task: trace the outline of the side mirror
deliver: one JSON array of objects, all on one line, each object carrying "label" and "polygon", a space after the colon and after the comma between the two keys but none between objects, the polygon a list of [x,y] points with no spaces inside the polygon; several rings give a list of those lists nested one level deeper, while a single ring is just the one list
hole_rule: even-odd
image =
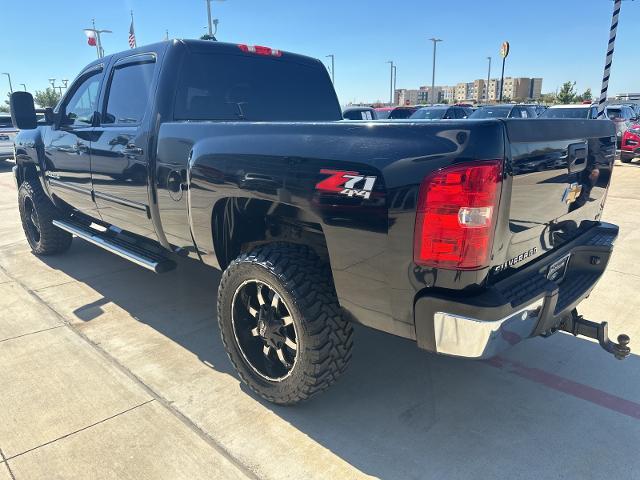
[{"label": "side mirror", "polygon": [[14,127],[21,130],[37,129],[37,119],[35,110],[33,97],[30,93],[22,91],[18,91],[11,94],[10,99],[10,105],[12,122]]}]

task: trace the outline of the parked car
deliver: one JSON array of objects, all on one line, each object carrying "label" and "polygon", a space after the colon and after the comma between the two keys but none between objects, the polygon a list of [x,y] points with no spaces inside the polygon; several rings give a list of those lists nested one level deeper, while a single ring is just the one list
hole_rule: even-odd
[{"label": "parked car", "polygon": [[396,107],[376,107],[378,108],[374,108],[378,120],[381,120],[388,119],[390,114],[394,109]]},{"label": "parked car", "polygon": [[532,106],[513,104],[502,104],[498,105],[486,105],[480,107],[469,116],[469,118],[474,119],[501,118],[537,118],[538,116],[535,108]]},{"label": "parked car", "polygon": [[18,131],[13,127],[11,117],[10,115],[0,114],[0,161],[10,158],[13,158],[14,154],[13,150],[14,138]]},{"label": "parked car", "polygon": [[589,104],[570,104],[566,105],[555,105],[551,106],[544,112],[540,116],[540,118],[555,119],[559,119],[563,118],[568,119],[596,119],[598,112],[597,106]]},{"label": "parked car", "polygon": [[[489,358],[525,338],[551,334],[560,329],[598,339],[606,350],[622,358],[630,354],[624,338],[616,344],[606,338],[606,324],[587,323],[576,314],[576,306],[588,296],[606,269],[619,228],[601,221],[609,181],[598,169],[613,162],[615,151],[612,122],[492,119],[421,122],[345,122],[328,71],[319,60],[265,47],[178,39],[144,46],[94,60],[71,84],[45,126],[37,126],[32,95],[14,91],[10,104],[17,127],[15,176],[20,216],[27,240],[36,256],[65,253],[74,235],[159,274],[178,267],[177,255],[223,270],[217,290],[217,319],[224,347],[240,378],[263,399],[280,404],[294,404],[326,390],[346,370],[352,351],[354,322],[415,341],[419,347],[440,354],[470,358]],[[541,172],[519,166],[538,161],[547,169]],[[175,285],[177,295],[189,286]]]},{"label": "parked car", "polygon": [[623,135],[621,145],[621,154],[620,158],[623,163],[627,163],[640,155],[640,124],[633,124]]},{"label": "parked car", "polygon": [[621,146],[622,138],[623,134],[632,126],[637,119],[634,111],[631,107],[624,105],[611,105],[606,107],[606,114],[609,119],[613,121],[616,129],[617,142],[619,147]]},{"label": "parked car", "polygon": [[430,120],[447,119],[466,119],[470,114],[470,109],[464,107],[454,106],[433,106],[431,107],[424,107],[417,110],[409,117],[412,119],[426,119]]},{"label": "parked car", "polygon": [[392,110],[387,118],[391,120],[394,119],[407,119],[419,108],[414,106],[405,106],[403,107],[397,107]]},{"label": "parked car", "polygon": [[548,108],[547,106],[543,105],[535,104],[537,105],[532,105],[535,110],[538,117],[540,117]]},{"label": "parked car", "polygon": [[378,120],[376,110],[370,107],[348,107],[343,112],[343,118],[347,120]]}]

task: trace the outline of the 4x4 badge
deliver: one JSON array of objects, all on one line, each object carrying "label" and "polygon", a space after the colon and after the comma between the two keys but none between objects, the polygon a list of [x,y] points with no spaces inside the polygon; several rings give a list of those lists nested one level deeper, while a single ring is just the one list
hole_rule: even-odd
[{"label": "4x4 badge", "polygon": [[353,171],[341,171],[322,169],[320,171],[321,174],[329,174],[329,177],[321,181],[316,185],[316,189],[322,191],[342,194],[351,197],[358,196],[366,199],[370,198],[371,193],[375,184],[377,176],[365,176]]}]

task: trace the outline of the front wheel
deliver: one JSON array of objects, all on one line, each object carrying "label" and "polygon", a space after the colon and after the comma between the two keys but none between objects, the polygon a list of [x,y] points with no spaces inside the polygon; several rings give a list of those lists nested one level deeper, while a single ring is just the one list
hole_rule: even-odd
[{"label": "front wheel", "polygon": [[38,181],[33,179],[27,179],[20,185],[18,196],[20,217],[25,234],[32,251],[39,255],[51,255],[65,252],[70,247],[72,240],[72,235],[60,229],[53,225],[53,220],[60,217],[60,213],[47,196]]},{"label": "front wheel", "polygon": [[218,290],[218,320],[224,345],[230,359],[242,380],[261,397],[276,404],[290,405],[309,398],[326,389],[345,371],[351,356],[352,340],[352,326],[342,315],[328,269],[312,251],[306,247],[286,244],[273,244],[260,247],[249,253],[243,254],[231,263],[224,273]]}]

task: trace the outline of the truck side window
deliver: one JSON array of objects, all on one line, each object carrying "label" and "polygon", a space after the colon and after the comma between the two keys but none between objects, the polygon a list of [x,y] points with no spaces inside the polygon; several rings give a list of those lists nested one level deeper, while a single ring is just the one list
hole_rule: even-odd
[{"label": "truck side window", "polygon": [[114,69],[111,77],[106,104],[102,118],[102,124],[108,124],[131,125],[140,124],[146,110],[155,66],[154,62],[128,64]]},{"label": "truck side window", "polygon": [[66,104],[64,108],[65,118],[64,125],[83,126],[91,125],[93,122],[93,116],[96,108],[101,76],[97,71],[96,73],[85,79],[82,82],[76,89],[72,96]]}]

